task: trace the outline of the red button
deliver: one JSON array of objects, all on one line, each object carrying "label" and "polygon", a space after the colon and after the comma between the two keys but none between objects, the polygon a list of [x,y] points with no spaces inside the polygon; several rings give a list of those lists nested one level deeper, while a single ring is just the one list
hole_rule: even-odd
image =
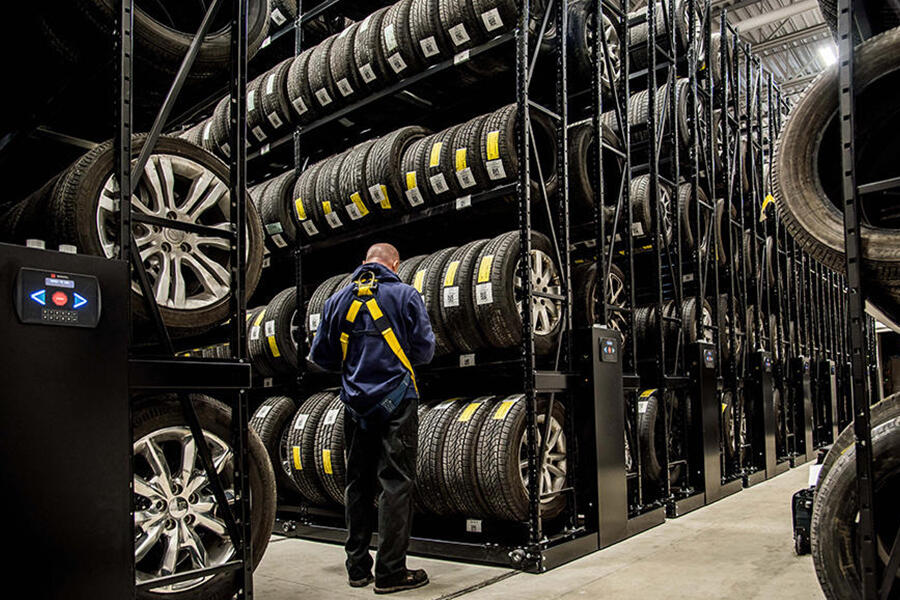
[{"label": "red button", "polygon": [[54,304],[58,306],[63,306],[68,303],[68,296],[64,292],[58,291],[53,294],[51,298]]}]

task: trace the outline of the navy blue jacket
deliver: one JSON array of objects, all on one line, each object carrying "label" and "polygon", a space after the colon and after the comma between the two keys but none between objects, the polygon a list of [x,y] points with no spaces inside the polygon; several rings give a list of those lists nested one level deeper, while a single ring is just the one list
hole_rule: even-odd
[{"label": "navy blue jacket", "polygon": [[[357,297],[352,283],[332,295],[325,304],[318,329],[311,347],[310,359],[325,370],[342,372],[342,400],[354,407],[364,407],[375,404],[400,385],[407,372],[376,327],[367,309],[362,308],[352,327],[346,360],[342,362],[342,351],[340,341],[342,322],[346,318],[351,302]],[[413,287],[402,283],[394,272],[378,263],[368,263],[357,268],[353,275],[354,282],[365,270],[373,271],[378,281],[375,298],[382,311],[389,320],[401,346],[413,365],[428,364],[434,356],[435,341],[428,315],[421,296]],[[416,397],[415,389],[411,384],[406,397]]]}]

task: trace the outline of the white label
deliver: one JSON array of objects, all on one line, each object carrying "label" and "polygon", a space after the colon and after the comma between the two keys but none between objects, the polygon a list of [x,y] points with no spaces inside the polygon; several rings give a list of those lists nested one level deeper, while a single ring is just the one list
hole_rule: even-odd
[{"label": "white label", "polygon": [[312,222],[308,220],[303,220],[302,224],[308,236],[313,236],[319,233],[317,228]]},{"label": "white label", "polygon": [[457,65],[467,61],[470,57],[470,53],[468,49],[459,53],[454,56],[454,65]]},{"label": "white label", "polygon": [[430,36],[419,41],[419,44],[425,57],[430,57],[435,55],[439,53],[439,49],[434,36]]},{"label": "white label", "polygon": [[280,128],[283,124],[283,122],[276,112],[272,112],[267,115],[268,120],[275,129]]},{"label": "white label", "polygon": [[316,98],[323,107],[327,105],[332,102],[332,100],[326,89],[323,88],[316,91],[315,94]]},{"label": "white label", "polygon": [[265,91],[267,96],[273,94],[274,92],[276,74],[274,73],[267,78]]},{"label": "white label", "polygon": [[418,186],[404,192],[407,198],[410,205],[414,207],[423,204],[424,200],[422,195],[420,192]]},{"label": "white label", "polygon": [[682,278],[683,282],[689,282],[694,281],[694,277],[695,278],[693,273],[687,273],[689,274],[685,274]]},{"label": "white label", "polygon": [[462,210],[471,206],[471,195],[468,195],[457,198],[456,203],[456,210]]},{"label": "white label", "polygon": [[248,112],[255,110],[255,90],[250,90],[247,96],[247,104]]},{"label": "white label", "polygon": [[352,220],[357,220],[362,217],[362,215],[359,210],[355,203],[350,203],[345,206],[347,212]]},{"label": "white label", "polygon": [[282,25],[286,21],[286,17],[281,13],[279,9],[276,8],[271,11],[271,16],[272,20],[277,24],[275,25]]},{"label": "white label", "polygon": [[266,224],[265,227],[266,231],[271,235],[280,233],[284,231],[282,224],[277,221],[275,222]]},{"label": "white label", "polygon": [[376,75],[371,67],[370,63],[366,63],[358,69],[363,79],[366,83],[370,83],[376,79]]},{"label": "white label", "polygon": [[271,377],[265,377],[263,380],[263,387],[265,388],[269,388],[273,387],[274,383],[273,378]]},{"label": "white label", "polygon": [[482,533],[482,520],[478,519],[466,519],[466,531],[473,533]]},{"label": "white label", "polygon": [[481,305],[493,303],[492,292],[492,286],[491,282],[484,282],[476,285],[476,304]]},{"label": "white label", "polygon": [[264,323],[265,331],[265,336],[275,336],[275,320],[269,320]]},{"label": "white label", "polygon": [[304,101],[302,97],[298,96],[292,103],[293,106],[298,115],[302,115],[303,113],[307,112],[308,108]]},{"label": "white label", "polygon": [[387,59],[395,73],[399,73],[404,70],[407,66],[400,53],[395,53]]},{"label": "white label", "polygon": [[264,256],[263,263],[263,268],[268,268],[271,264],[271,260],[270,256]]},{"label": "white label", "polygon": [[283,248],[287,246],[287,243],[280,234],[275,234],[270,236],[272,240],[278,248]]},{"label": "white label", "polygon": [[459,360],[459,366],[464,367],[475,366],[475,353],[470,353],[468,354],[464,354],[460,355]]},{"label": "white label", "polygon": [[633,222],[632,225],[632,235],[639,236],[643,235],[644,231],[640,222]]},{"label": "white label", "polygon": [[459,286],[453,286],[451,287],[445,287],[443,290],[443,307],[454,307],[459,306]]},{"label": "white label", "polygon": [[265,418],[272,409],[272,405],[266,405],[259,408],[253,418],[261,419]]},{"label": "white label", "polygon": [[640,414],[644,414],[646,412],[648,403],[649,401],[645,400],[643,401],[639,401],[638,404],[638,411]]},{"label": "white label", "polygon": [[497,8],[484,12],[481,16],[486,30],[489,32],[502,27],[503,23]]},{"label": "white label", "polygon": [[383,34],[386,48],[389,53],[398,47],[398,46],[394,30],[394,24],[392,23],[383,28]]},{"label": "white label", "polygon": [[506,175],[502,160],[503,159],[494,159],[486,163],[489,178],[492,180],[504,179]]},{"label": "white label", "polygon": [[381,188],[381,184],[376,184],[369,187],[368,190],[373,199],[375,203],[379,203],[383,202],[385,198]]},{"label": "white label", "polygon": [[346,78],[343,78],[337,82],[337,86],[341,94],[346,97],[353,94],[354,90],[349,82]]},{"label": "white label", "polygon": [[259,339],[260,337],[260,326],[252,326],[250,332],[250,339],[255,341]]},{"label": "white label", "polygon": [[335,423],[340,409],[331,409],[326,412],[324,419],[324,425],[332,425]]},{"label": "white label", "polygon": [[304,429],[310,415],[303,413],[298,413],[295,417],[293,428],[295,430],[302,430]]},{"label": "white label", "polygon": [[468,188],[474,186],[476,182],[473,174],[471,168],[467,167],[465,169],[456,172],[456,176],[462,188]]},{"label": "white label", "polygon": [[335,212],[330,212],[325,215],[326,220],[330,226],[334,229],[338,228],[342,226],[342,222],[338,216]]},{"label": "white label", "polygon": [[251,130],[253,134],[257,139],[260,143],[266,139],[266,134],[259,126],[255,126]]},{"label": "white label", "polygon": [[449,29],[449,32],[454,43],[457,46],[469,41],[470,39],[464,24],[461,23]]},{"label": "white label", "polygon": [[809,470],[808,485],[810,487],[815,487],[818,481],[819,474],[823,466],[822,464],[817,464],[815,465],[811,465]]},{"label": "white label", "polygon": [[449,188],[447,184],[443,174],[439,173],[434,175],[429,178],[432,190],[437,194],[443,193],[449,190]]},{"label": "white label", "polygon": [[309,318],[309,328],[311,332],[317,330],[321,320],[321,313],[312,313]]}]

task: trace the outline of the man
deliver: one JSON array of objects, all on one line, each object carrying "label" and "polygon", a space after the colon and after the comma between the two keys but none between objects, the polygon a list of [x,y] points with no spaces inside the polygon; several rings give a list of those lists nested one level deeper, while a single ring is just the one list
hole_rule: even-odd
[{"label": "man", "polygon": [[420,587],[429,583],[425,570],[407,570],[406,561],[413,511],[412,498],[415,478],[418,425],[417,405],[418,393],[413,366],[430,362],[433,356],[435,340],[424,303],[415,289],[400,282],[396,274],[400,261],[398,251],[391,244],[379,243],[369,248],[364,262],[353,274],[353,283],[337,292],[326,302],[310,354],[311,360],[328,371],[342,371],[341,397],[345,406],[345,443],[347,454],[346,518],[348,529],[346,566],[351,587],[363,587],[374,581],[371,572],[373,562],[368,549],[375,522],[375,497],[378,483],[381,489],[378,505],[379,544],[375,566],[375,593],[388,593]]}]

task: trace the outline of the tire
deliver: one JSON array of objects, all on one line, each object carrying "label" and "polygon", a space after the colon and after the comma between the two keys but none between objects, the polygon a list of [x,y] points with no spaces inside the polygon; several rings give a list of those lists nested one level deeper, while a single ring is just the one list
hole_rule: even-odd
[{"label": "tire", "polygon": [[[596,310],[596,305],[600,288],[597,276],[597,267],[595,262],[591,261],[577,265],[572,269],[573,307],[573,319],[576,327],[586,327],[601,322],[601,317]],[[617,265],[612,265],[610,271],[607,282],[607,303],[626,309],[626,301],[624,297],[625,289],[625,275]],[[629,329],[626,317],[621,313],[610,311],[610,320],[606,325],[622,334],[624,340]]]},{"label": "tire", "polygon": [[340,172],[346,153],[330,156],[322,162],[323,164],[316,177],[315,200],[313,207],[319,221],[326,223],[325,230],[329,232],[344,231],[347,224],[351,220],[340,210],[343,205],[337,191],[340,183]]},{"label": "tire", "polygon": [[343,102],[352,102],[359,98],[365,88],[365,84],[355,66],[353,46],[356,34],[360,24],[356,23],[345,29],[338,35],[331,49],[329,56],[329,65],[331,77]]},{"label": "tire", "polygon": [[413,142],[406,148],[402,156],[401,165],[401,170],[403,174],[403,192],[398,196],[402,207],[409,210],[430,205],[436,200],[431,196],[430,186],[426,183],[428,179],[426,172],[426,151],[430,148],[434,135],[428,135]]},{"label": "tire", "polygon": [[455,513],[476,518],[489,517],[490,507],[479,484],[477,464],[477,457],[480,451],[478,442],[481,429],[495,404],[492,396],[485,396],[461,404],[446,432],[442,460],[442,479],[447,501]]},{"label": "tire", "polygon": [[784,443],[786,436],[784,417],[785,412],[783,399],[780,389],[776,387],[773,390],[773,402],[775,410],[776,424],[775,432],[776,454],[780,456],[784,453]]},{"label": "tire", "polygon": [[478,328],[474,305],[471,301],[474,296],[473,283],[475,279],[474,269],[478,256],[489,240],[478,240],[464,245],[455,250],[448,258],[437,281],[441,320],[445,331],[456,350],[462,353],[471,353],[489,346]]},{"label": "tire", "polygon": [[[253,145],[261,144],[269,140],[273,133],[271,126],[265,116],[262,100],[262,93],[261,89],[265,79],[265,75],[256,78],[247,84],[247,136],[248,144]],[[228,102],[227,98],[223,101]]]},{"label": "tire", "polygon": [[457,179],[453,173],[453,167],[455,163],[452,139],[455,133],[455,128],[449,128],[430,137],[430,142],[425,146],[425,150],[422,154],[423,162],[422,167],[427,179],[425,184],[434,200],[439,202],[458,197],[460,193],[460,188]]},{"label": "tire", "polygon": [[371,149],[367,158],[366,167],[366,181],[373,203],[377,203],[382,211],[391,211],[401,204],[401,190],[406,189],[401,180],[401,167],[400,163],[406,149],[416,140],[423,137],[427,134],[427,130],[420,127],[412,126],[401,128],[379,139]]},{"label": "tire", "polygon": [[[571,128],[568,136],[570,197],[572,207],[577,217],[592,219],[594,215],[594,206],[598,196],[595,190],[592,173],[596,150],[594,146],[594,130],[590,121]],[[604,146],[602,154],[603,175],[605,206],[614,207],[618,200],[620,184],[624,162],[621,156],[608,150],[606,146],[619,150],[623,150],[621,141],[610,127],[601,127]]]},{"label": "tire", "polygon": [[[515,395],[505,398],[499,398],[493,401],[488,415],[481,428],[478,440],[480,451],[475,458],[478,475],[478,484],[484,492],[484,496],[494,517],[514,521],[525,521],[528,517],[528,499],[527,490],[519,465],[520,450],[526,439],[526,402],[523,395]],[[541,516],[546,519],[551,519],[559,514],[566,505],[565,495],[560,494],[541,502]],[[536,417],[542,435],[546,416],[547,402],[539,398]],[[560,427],[565,423],[565,409],[558,400],[553,403],[553,418]],[[558,489],[565,486],[565,476],[562,481],[557,480],[552,487]],[[566,469],[565,458],[562,463],[556,462],[561,469]],[[564,429],[560,436],[564,446]],[[542,439],[537,446],[541,449]]]},{"label": "tire", "polygon": [[[787,230],[807,252],[830,268],[841,272],[845,272],[844,239],[839,154],[839,133],[837,127],[838,100],[832,91],[837,87],[838,65],[833,65],[810,84],[802,99],[795,105],[782,130],[776,150],[774,178],[774,195]],[[856,51],[855,85],[862,109],[857,120],[857,181],[864,182],[886,179],[888,167],[883,158],[889,154],[897,121],[893,103],[881,98],[890,98],[900,72],[900,30],[894,29],[863,42]],[[862,218],[870,217],[861,227],[865,279],[873,283],[870,300],[892,311],[900,301],[900,240],[896,220],[879,212],[893,202],[879,192],[862,196]],[[830,153],[820,152],[820,148],[834,148]]]},{"label": "tire", "polygon": [[412,38],[409,25],[411,0],[401,0],[388,8],[381,23],[381,34],[380,38],[381,50],[388,67],[386,71],[389,81],[396,81],[420,71],[423,66],[415,49],[416,43]]},{"label": "tire", "polygon": [[279,137],[288,129],[292,122],[294,113],[288,97],[287,86],[289,71],[293,63],[293,57],[284,60],[267,72],[264,78],[264,82],[260,87],[261,103],[266,120],[274,137]]},{"label": "tire", "polygon": [[287,375],[295,374],[298,364],[298,344],[302,329],[302,324],[299,319],[296,302],[296,287],[292,286],[278,293],[267,306],[262,335],[265,337],[265,348],[271,363],[277,372]]},{"label": "tire", "polygon": [[[660,413],[667,404],[661,402],[662,397],[658,389],[643,391],[639,397],[638,412],[638,435],[640,448],[642,472],[645,478],[655,486],[663,486],[667,472],[666,453],[667,434],[665,428],[665,422]],[[666,402],[672,402],[673,395],[669,395]]]},{"label": "tire", "polygon": [[315,462],[317,474],[322,485],[331,501],[340,505],[344,505],[344,492],[346,485],[346,472],[344,438],[344,423],[345,409],[341,398],[337,395],[329,404],[317,427],[315,448],[316,452]]},{"label": "tire", "polygon": [[[519,258],[519,231],[513,231],[497,237],[484,246],[477,259],[477,267],[473,269],[473,302],[479,327],[486,340],[495,348],[508,348],[521,342],[522,322],[516,299],[515,280]],[[533,301],[533,309],[543,312],[545,316],[540,331],[535,330],[533,336],[535,352],[541,354],[549,353],[555,345],[562,321],[562,308],[547,299],[535,297]],[[558,272],[550,256],[552,252],[550,240],[542,234],[533,231],[531,243],[535,256],[543,261],[544,267],[537,282],[532,272],[532,280],[534,284],[554,293],[559,293],[560,282]],[[532,260],[533,268],[537,264]]]},{"label": "tire", "polygon": [[735,408],[734,395],[731,390],[724,390],[721,395],[721,421],[723,446],[725,455],[728,461],[734,461],[737,459],[738,447],[738,437],[735,425]]},{"label": "tire", "polygon": [[[78,159],[61,177],[54,189],[47,216],[54,245],[73,244],[83,253],[111,257],[118,225],[118,213],[108,209],[99,201],[106,185],[112,185],[114,169],[113,142],[105,142]],[[168,172],[164,164],[173,164],[175,193],[185,193],[202,178],[212,185],[209,194],[221,194],[218,201],[192,220],[202,224],[217,225],[228,221],[229,205],[227,192],[229,177],[226,165],[205,151],[179,138],[161,136],[158,141],[147,167],[138,182],[138,193],[154,197],[149,188],[147,173],[156,169]],[[217,279],[216,297],[210,300],[194,288],[186,293],[186,301],[193,297],[200,307],[181,307],[159,306],[163,321],[174,335],[186,335],[210,328],[226,319],[230,309],[230,289],[221,281],[228,277],[228,251],[215,249],[215,254],[223,263],[209,276]],[[251,297],[260,277],[262,267],[263,239],[259,216],[248,195],[245,200],[247,224],[246,296]],[[157,251],[147,255],[146,264],[170,243],[161,232],[154,233],[143,225],[135,224],[138,242],[154,234],[156,241],[149,242]],[[147,320],[148,315],[140,294],[136,292],[131,296],[134,314]],[[132,139],[132,157],[136,159],[147,136],[139,135]],[[103,209],[104,235],[109,236],[110,245],[105,245],[98,230],[98,212]],[[152,285],[159,281],[152,267],[147,271]],[[182,240],[193,240],[188,233]],[[196,261],[196,254],[192,250],[189,254]],[[176,206],[179,211],[184,207],[183,203]]]},{"label": "tire", "polygon": [[[576,0],[568,4],[568,18],[567,51],[571,57],[568,72],[569,81],[590,83],[595,63],[592,50],[595,36],[592,4],[587,0]],[[606,32],[607,46],[611,50],[610,62],[613,68],[610,74],[601,43],[599,59],[602,91],[605,96],[614,92],[620,74],[619,43],[617,29],[604,13],[603,17],[603,27]],[[582,84],[580,88],[587,87]]]},{"label": "tire", "polygon": [[325,303],[336,290],[336,286],[345,278],[345,274],[341,274],[329,278],[319,285],[313,293],[307,305],[305,324],[307,333],[307,346],[311,345],[315,334],[318,328]]},{"label": "tire", "polygon": [[447,431],[457,416],[459,404],[456,400],[447,400],[436,405],[427,412],[419,424],[419,436],[415,485],[419,502],[426,511],[438,515],[449,515],[453,510],[444,485],[443,468],[443,458]]},{"label": "tire", "polygon": [[271,21],[277,26],[282,26],[286,22],[295,20],[297,16],[298,3],[294,0],[271,0]]},{"label": "tire", "polygon": [[691,183],[683,183],[677,187],[677,204],[681,227],[682,242],[686,249],[698,251],[700,257],[705,257],[711,242],[711,230],[709,225],[714,216],[708,208],[709,204],[707,196],[702,187],[697,186],[697,199],[699,204],[700,226],[698,231],[696,224],[692,187]]},{"label": "tire", "polygon": [[383,19],[389,7],[385,7],[373,13],[360,22],[360,26],[356,32],[353,45],[355,66],[361,78],[371,92],[384,87],[390,82],[389,73],[393,72],[387,64],[383,52],[381,43]]},{"label": "tire", "polygon": [[[822,590],[828,600],[862,599],[862,580],[858,554],[859,540],[858,516],[860,504],[857,488],[855,445],[851,447],[837,460],[819,488],[814,503],[810,528],[813,560]],[[882,565],[875,570],[880,573],[886,566],[887,559],[898,528],[895,510],[899,483],[897,474],[900,469],[900,418],[892,418],[873,428],[872,436],[874,512],[882,517],[876,522],[875,542],[877,559]]]},{"label": "tire", "polygon": [[[153,476],[143,448],[147,447],[145,439],[153,440],[163,451],[161,458],[168,464],[170,472],[181,472],[181,447],[178,440],[188,440],[189,429],[182,412],[180,403],[173,394],[144,398],[136,403],[132,418],[135,447],[134,474],[150,480]],[[266,549],[274,525],[276,502],[275,476],[264,446],[258,435],[251,430],[248,436],[248,470],[251,501],[250,521],[254,567],[258,564]],[[230,408],[207,396],[192,394],[191,399],[213,455],[214,462],[221,458],[226,448],[230,450],[231,430]],[[238,590],[237,574],[233,571],[227,571],[195,585],[181,586],[176,593],[159,589],[151,591],[138,590],[137,597],[142,600],[158,600],[165,598],[176,600],[225,600],[232,597]],[[136,564],[139,579],[142,573],[149,575],[158,569],[159,555],[152,547]],[[233,472],[225,462],[220,474],[224,486],[233,490]],[[149,510],[150,501],[136,489],[135,500],[137,512]],[[213,529],[192,529],[205,541],[215,542]],[[135,529],[136,546],[140,547],[143,534],[136,522]],[[208,485],[201,485],[201,498],[212,495]],[[189,571],[191,561],[186,561],[177,572]],[[230,544],[222,525],[218,524],[222,529],[222,544]],[[187,487],[191,484],[179,480],[178,484]],[[198,463],[195,468],[203,473],[203,468]],[[214,511],[216,501],[211,500]]]},{"label": "tire", "polygon": [[271,360],[269,352],[267,348],[266,336],[264,334],[264,324],[268,306],[263,306],[255,309],[248,315],[248,331],[247,335],[248,353],[252,363],[258,374],[264,377],[271,377],[275,375],[276,369]]},{"label": "tire", "polygon": [[316,100],[307,75],[310,58],[313,50],[310,48],[300,53],[292,62],[288,72],[286,84],[287,98],[294,111],[294,120],[299,124],[306,124],[313,121],[320,114],[320,106]]},{"label": "tire", "polygon": [[284,461],[287,454],[287,440],[288,428],[297,408],[296,404],[293,399],[285,396],[276,396],[267,399],[258,407],[249,421],[249,425],[259,436],[269,456],[278,487],[283,490],[295,490],[295,485],[290,473],[290,465]]},{"label": "tire", "polygon": [[453,148],[452,160],[444,174],[448,179],[455,178],[461,194],[490,188],[489,179],[479,149],[479,145],[484,124],[487,119],[487,116],[480,116],[456,127],[451,143]]},{"label": "tire", "polygon": [[456,248],[454,247],[441,250],[429,256],[419,264],[413,276],[413,286],[421,295],[425,304],[435,337],[435,355],[439,356],[447,354],[453,351],[454,347],[447,329],[442,317],[441,307],[442,293],[442,276],[446,264]]},{"label": "tire", "polygon": [[[628,14],[628,21],[632,22],[643,16],[643,22],[629,26],[630,40],[631,46],[629,50],[631,61],[631,67],[635,70],[649,68],[649,59],[646,46],[649,30],[649,23],[647,18],[648,8],[645,6]],[[688,1],[682,0],[676,3],[675,12],[675,36],[679,61],[686,56],[686,52],[689,45],[689,27],[693,26],[695,30],[695,38],[700,45],[704,42],[700,33],[699,14],[692,18],[688,10]],[[667,46],[666,34],[670,4],[657,2],[655,12],[657,39],[656,43],[663,47]],[[701,45],[699,60],[703,58],[703,50]]]},{"label": "tire", "polygon": [[[638,237],[650,235],[657,229],[651,208],[652,201],[651,190],[651,179],[649,175],[641,175],[631,180],[630,185],[630,200],[632,205],[633,225],[633,236]],[[672,190],[662,182],[659,187],[658,198],[660,209],[658,216],[662,218],[663,227],[662,236],[663,243],[667,245],[671,243],[674,237],[674,210],[672,196]]]},{"label": "tire", "polygon": [[330,501],[315,469],[316,459],[316,435],[318,426],[328,407],[336,397],[330,392],[323,392],[312,395],[303,402],[289,423],[288,446],[289,455],[287,459],[292,479],[300,494],[313,505],[327,505]]},{"label": "tire", "polygon": [[403,260],[398,268],[397,275],[401,282],[412,286],[414,276],[419,266],[429,255],[419,255]]},{"label": "tire", "polygon": [[278,250],[294,245],[298,238],[295,220],[292,216],[292,196],[296,181],[295,171],[292,169],[269,181],[269,185],[262,191],[259,206],[259,210],[265,232],[273,247]]},{"label": "tire", "polygon": [[475,46],[483,41],[482,29],[479,23],[480,19],[476,14],[475,2],[471,0],[440,0],[439,5],[439,18],[441,27],[446,33],[450,41],[451,53],[455,54],[464,50]]},{"label": "tire", "polygon": [[[500,185],[516,181],[519,165],[519,160],[516,148],[516,105],[508,105],[488,115],[482,129],[480,151],[491,185]],[[545,150],[537,161],[532,163],[530,172],[536,175],[540,166],[548,196],[552,196],[555,191],[557,183],[557,161],[555,128],[546,116],[536,111],[530,111],[531,125],[538,147]],[[532,178],[535,197],[539,190],[540,183]]]},{"label": "tire", "polygon": [[230,142],[230,121],[231,113],[229,96],[224,96],[217,104],[213,112],[212,119],[212,125],[210,130],[209,151],[226,160],[231,155]]},{"label": "tire", "polygon": [[439,9],[440,0],[411,0],[409,17],[410,36],[419,59],[423,65],[430,65],[448,58],[452,53],[451,48],[452,44],[445,30],[441,27]]},{"label": "tire", "polygon": [[[816,485],[821,485],[828,473],[834,465],[855,443],[855,435],[852,422],[843,429],[827,454],[821,468]],[[870,406],[870,428],[875,427],[900,416],[900,393],[893,394]]]},{"label": "tire", "polygon": [[[867,14],[873,34],[878,34],[900,26],[900,7],[894,2],[886,0],[864,0],[861,4]],[[819,0],[818,4],[823,18],[828,25],[837,41],[838,19],[837,0]],[[859,31],[854,27],[853,32],[854,43],[858,44],[860,40]]]},{"label": "tire", "polygon": [[328,226],[324,220],[318,207],[320,203],[316,192],[319,173],[324,166],[324,161],[320,161],[304,170],[297,179],[294,189],[294,209],[293,213],[297,220],[297,224],[307,238],[311,240],[320,239],[326,235]]},{"label": "tire", "polygon": [[372,218],[375,207],[366,184],[366,169],[368,156],[376,142],[375,140],[370,140],[353,147],[347,153],[338,174],[339,198],[350,221],[366,221]]},{"label": "tire", "polygon": [[327,113],[335,110],[342,101],[334,81],[332,80],[329,61],[330,53],[338,34],[331,36],[313,48],[307,66],[307,78],[318,108]]}]

